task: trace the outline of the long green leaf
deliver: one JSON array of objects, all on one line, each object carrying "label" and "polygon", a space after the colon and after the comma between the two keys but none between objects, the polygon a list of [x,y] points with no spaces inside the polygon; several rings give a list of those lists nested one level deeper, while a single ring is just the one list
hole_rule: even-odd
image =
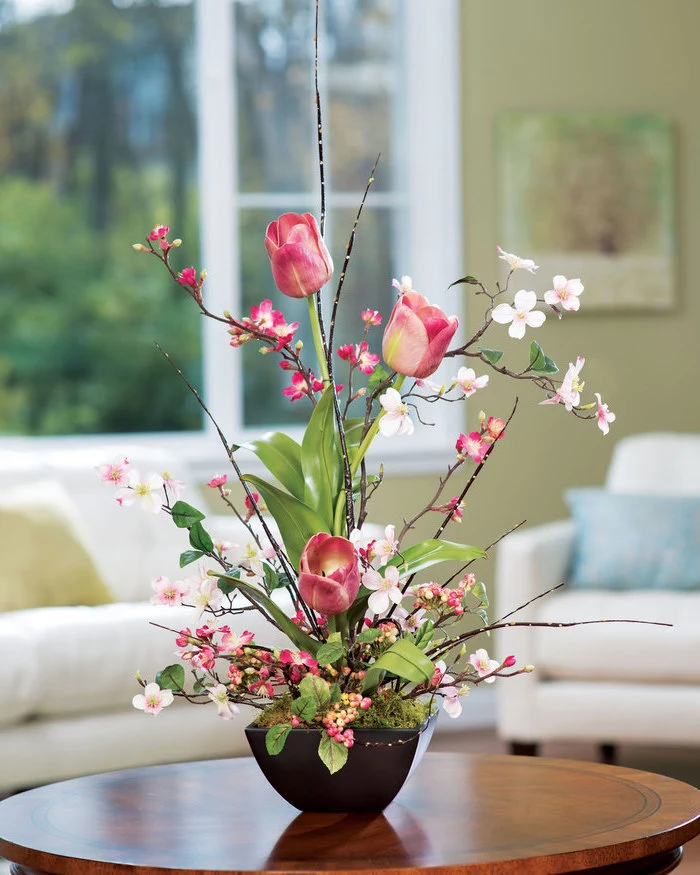
[{"label": "long green leaf", "polygon": [[363,689],[368,689],[376,685],[380,681],[380,672],[386,672],[413,683],[423,683],[431,680],[434,673],[434,664],[416,645],[410,638],[401,638],[384,652],[373,664],[365,676]]},{"label": "long green leaf", "polygon": [[325,521],[311,508],[301,501],[257,476],[245,474],[241,478],[253,486],[261,493],[270,512],[276,521],[290,561],[297,570],[301,553],[310,538],[320,532],[329,531]]},{"label": "long green leaf", "polygon": [[313,508],[326,523],[326,531],[333,532],[335,503],[341,487],[343,475],[343,461],[339,446],[334,410],[333,388],[329,387],[323,393],[310,418],[302,441],[301,460],[306,488],[303,502]]},{"label": "long green leaf", "polygon": [[448,541],[430,539],[410,546],[402,550],[400,555],[394,557],[386,564],[398,567],[402,576],[407,576],[444,561],[468,562],[480,558],[485,558],[487,554],[480,548]]},{"label": "long green leaf", "polygon": [[320,647],[320,642],[301,630],[273,600],[258,588],[231,575],[220,574],[219,579],[232,583],[232,588],[238,590],[256,607],[278,625],[291,641],[300,649],[314,655]]},{"label": "long green leaf", "polygon": [[272,476],[289,492],[298,499],[304,500],[305,484],[301,461],[301,448],[299,444],[286,434],[281,432],[272,432],[266,434],[261,438],[245,444],[245,448],[251,450],[263,463]]}]

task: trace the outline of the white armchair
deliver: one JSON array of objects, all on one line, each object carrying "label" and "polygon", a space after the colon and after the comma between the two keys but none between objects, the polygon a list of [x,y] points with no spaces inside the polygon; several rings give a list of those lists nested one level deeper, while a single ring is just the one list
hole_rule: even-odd
[{"label": "white armchair", "polygon": [[[685,584],[655,588],[640,576],[638,586],[567,586],[534,602],[512,619],[549,623],[603,619],[634,619],[670,623],[673,627],[610,623],[566,628],[516,627],[501,633],[501,649],[517,655],[519,663],[534,663],[535,672],[497,684],[499,697],[498,732],[514,753],[537,753],[539,743],[549,741],[588,741],[600,745],[602,758],[612,762],[617,744],[697,745],[700,740],[700,490],[700,434],[649,433],[621,439],[614,452],[602,497],[622,496],[631,512],[656,500],[680,499],[690,559],[683,564]],[[569,579],[578,532],[574,520],[564,520],[515,532],[500,543],[497,554],[496,579],[497,616],[501,616]],[[609,534],[612,550],[633,564],[640,551],[625,553],[614,524]],[[677,563],[678,547],[667,539],[663,545],[664,558]]]}]

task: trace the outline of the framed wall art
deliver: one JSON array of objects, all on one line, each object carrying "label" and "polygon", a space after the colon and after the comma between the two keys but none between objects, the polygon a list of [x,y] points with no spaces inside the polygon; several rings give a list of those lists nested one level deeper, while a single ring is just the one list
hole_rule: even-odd
[{"label": "framed wall art", "polygon": [[674,152],[672,124],[665,118],[649,114],[510,112],[498,119],[499,240],[504,249],[535,260],[542,275],[563,273],[568,278],[581,277],[585,284],[585,310],[647,309],[662,310],[673,306],[675,295],[675,255]]}]

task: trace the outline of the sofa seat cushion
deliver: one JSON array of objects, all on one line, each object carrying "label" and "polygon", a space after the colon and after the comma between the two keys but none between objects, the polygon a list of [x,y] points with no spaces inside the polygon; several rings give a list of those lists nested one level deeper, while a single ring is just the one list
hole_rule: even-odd
[{"label": "sofa seat cushion", "polygon": [[572,679],[653,683],[700,683],[700,670],[698,629],[700,625],[700,593],[635,591],[615,592],[600,590],[575,591],[556,593],[537,601],[537,609],[531,617],[536,621],[550,623],[606,619],[647,620],[672,624],[672,627],[647,625],[638,623],[607,623],[566,628],[534,628],[534,654],[516,654],[519,660],[532,662],[540,678]]},{"label": "sofa seat cushion", "polygon": [[[0,673],[0,726],[35,717],[59,716],[131,708],[132,697],[140,691],[135,676],[137,669],[145,680],[153,680],[157,671],[178,661],[174,635],[167,630],[194,626],[192,607],[155,606],[147,602],[111,604],[93,607],[56,607],[14,612],[0,616],[0,658],[7,651],[3,664],[12,667],[12,671]],[[261,642],[273,646],[290,646],[286,638],[267,624],[259,613],[252,611],[230,623],[234,631],[253,631]],[[151,622],[167,628],[153,628]],[[212,719],[217,719],[213,708]]]}]

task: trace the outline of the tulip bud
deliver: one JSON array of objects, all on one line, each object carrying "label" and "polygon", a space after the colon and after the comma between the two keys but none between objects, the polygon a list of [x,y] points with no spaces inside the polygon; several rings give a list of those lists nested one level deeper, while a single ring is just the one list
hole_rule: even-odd
[{"label": "tulip bud", "polygon": [[275,283],[281,292],[290,297],[297,298],[308,297],[317,293],[331,277],[333,272],[333,263],[329,252],[323,240],[315,218],[310,214],[285,213],[267,226],[265,245],[270,259],[272,272]]},{"label": "tulip bud", "polygon": [[382,351],[385,362],[394,370],[401,374],[421,379],[428,377],[436,371],[458,326],[458,320],[456,316],[447,317],[440,308],[431,306],[425,297],[413,291],[408,291],[401,294],[392,311],[384,333]]},{"label": "tulip bud", "polygon": [[343,612],[352,604],[359,590],[360,584],[360,577],[357,552],[353,544],[347,539],[325,533],[318,533],[309,540],[300,556],[300,571],[298,582],[300,595],[313,610],[325,615],[335,615]]}]

